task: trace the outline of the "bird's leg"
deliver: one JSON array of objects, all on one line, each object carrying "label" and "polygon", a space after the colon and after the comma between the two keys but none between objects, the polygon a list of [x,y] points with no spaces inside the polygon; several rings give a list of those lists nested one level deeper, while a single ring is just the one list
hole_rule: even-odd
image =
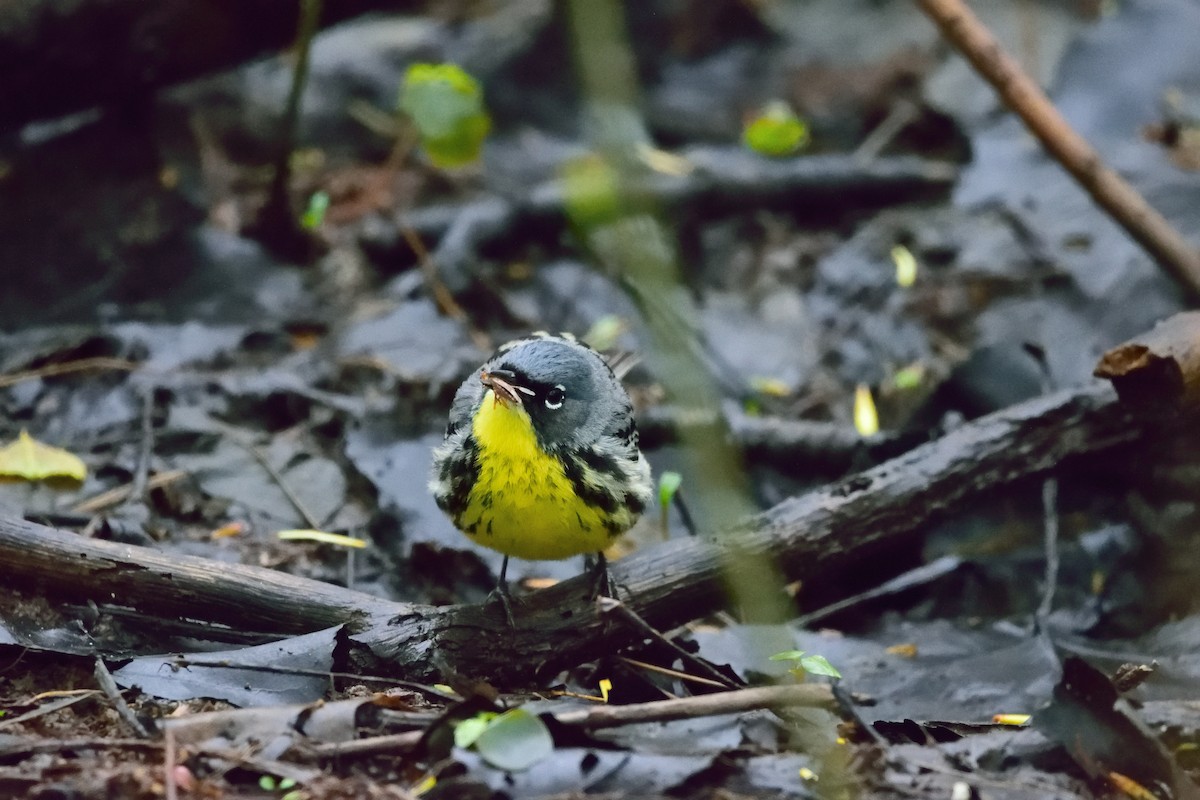
[{"label": "bird's leg", "polygon": [[585,555],[585,569],[589,574],[592,585],[591,596],[593,600],[602,597],[617,598],[617,588],[608,569],[607,560],[602,550],[593,555]]},{"label": "bird's leg", "polygon": [[510,628],[515,628],[515,622],[512,610],[512,597],[509,590],[506,578],[506,574],[510,556],[504,555],[498,581],[496,587],[488,596],[485,601],[485,605],[489,605],[495,602],[499,602],[504,612],[506,620]]}]

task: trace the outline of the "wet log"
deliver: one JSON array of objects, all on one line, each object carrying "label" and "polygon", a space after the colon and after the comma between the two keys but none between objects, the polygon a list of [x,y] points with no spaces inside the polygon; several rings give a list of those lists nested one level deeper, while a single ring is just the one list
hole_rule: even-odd
[{"label": "wet log", "polygon": [[[516,629],[510,629],[499,606],[455,606],[438,608],[397,603],[273,571],[94,540],[20,520],[0,517],[0,557],[10,581],[36,584],[52,598],[89,598],[98,603],[130,606],[162,616],[172,615],[285,634],[348,624],[350,667],[420,680],[450,671],[521,686],[632,642],[640,634],[611,622],[589,598],[591,581],[581,577],[535,593],[516,605]],[[613,565],[612,574],[624,605],[661,630],[707,615],[723,607],[725,575],[747,555],[775,559],[787,578],[816,582],[827,569],[846,565],[903,540],[918,537],[929,521],[1004,483],[1052,470],[1069,457],[1094,453],[1143,438],[1148,423],[1135,422],[1109,386],[1099,384],[1026,402],[980,419],[887,462],[822,489],[786,501],[722,536],[671,541],[639,552]]]},{"label": "wet log", "polygon": [[[98,106],[129,105],[159,88],[231,66],[289,45],[295,39],[300,3],[261,0],[11,0],[0,4],[0,131],[31,121],[57,117]],[[344,0],[325,4],[322,25],[333,24],[373,10],[414,11],[425,5],[409,0]]]},{"label": "wet log", "polygon": [[[817,208],[826,215],[840,209],[878,208],[903,202],[929,200],[947,195],[957,179],[958,169],[954,164],[907,156],[890,157],[865,161],[852,156],[832,154],[779,159],[765,158],[735,146],[693,146],[676,153],[691,170],[672,174],[650,171],[626,178],[622,191],[632,207],[668,213],[721,214],[766,207],[807,212]],[[386,248],[399,246],[403,227],[438,243],[432,255],[442,278],[452,291],[463,291],[470,282],[480,251],[519,230],[540,229],[557,232],[568,224],[566,188],[561,180],[550,180],[519,196],[488,195],[459,204],[425,206],[399,216],[396,220],[365,227],[360,235],[368,245]]]},{"label": "wet log", "polygon": [[1122,401],[1150,413],[1185,410],[1196,411],[1200,406],[1200,312],[1193,311],[1177,314],[1161,322],[1151,331],[1112,348],[1103,355],[1094,372],[1096,376],[1110,380]]}]

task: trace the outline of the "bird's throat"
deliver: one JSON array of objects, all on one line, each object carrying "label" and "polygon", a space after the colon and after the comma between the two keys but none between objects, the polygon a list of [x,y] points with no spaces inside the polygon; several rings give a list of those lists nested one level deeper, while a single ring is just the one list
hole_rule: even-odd
[{"label": "bird's throat", "polygon": [[497,399],[490,388],[484,396],[472,422],[472,431],[477,444],[483,449],[505,454],[510,459],[520,461],[532,461],[540,457],[546,457],[539,448],[529,415],[521,406]]}]

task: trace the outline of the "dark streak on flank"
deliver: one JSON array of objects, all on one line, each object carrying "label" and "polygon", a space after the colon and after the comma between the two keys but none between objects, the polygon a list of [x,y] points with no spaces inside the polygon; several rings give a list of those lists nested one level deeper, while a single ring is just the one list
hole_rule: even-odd
[{"label": "dark streak on flank", "polygon": [[618,508],[618,499],[606,490],[587,484],[584,479],[584,464],[582,460],[571,454],[566,454],[562,460],[565,474],[579,498],[588,505],[598,509],[606,515],[612,515]]},{"label": "dark streak on flank", "polygon": [[473,436],[467,436],[460,449],[452,453],[442,464],[439,471],[439,478],[450,485],[447,494],[434,497],[438,506],[452,518],[457,524],[468,506],[471,489],[477,482],[479,473],[478,446]]}]

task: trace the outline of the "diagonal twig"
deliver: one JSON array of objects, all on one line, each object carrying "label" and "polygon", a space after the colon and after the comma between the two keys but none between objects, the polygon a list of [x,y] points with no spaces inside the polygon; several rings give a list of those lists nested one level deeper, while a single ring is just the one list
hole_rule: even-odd
[{"label": "diagonal twig", "polygon": [[1038,85],[1004,49],[962,0],[916,0],[917,5],[935,22],[947,40],[953,44],[994,88],[1044,146],[1108,214],[1124,228],[1181,286],[1194,299],[1200,298],[1200,250],[1192,245],[1130,184],[1104,163],[1099,154],[1064,118]]}]

